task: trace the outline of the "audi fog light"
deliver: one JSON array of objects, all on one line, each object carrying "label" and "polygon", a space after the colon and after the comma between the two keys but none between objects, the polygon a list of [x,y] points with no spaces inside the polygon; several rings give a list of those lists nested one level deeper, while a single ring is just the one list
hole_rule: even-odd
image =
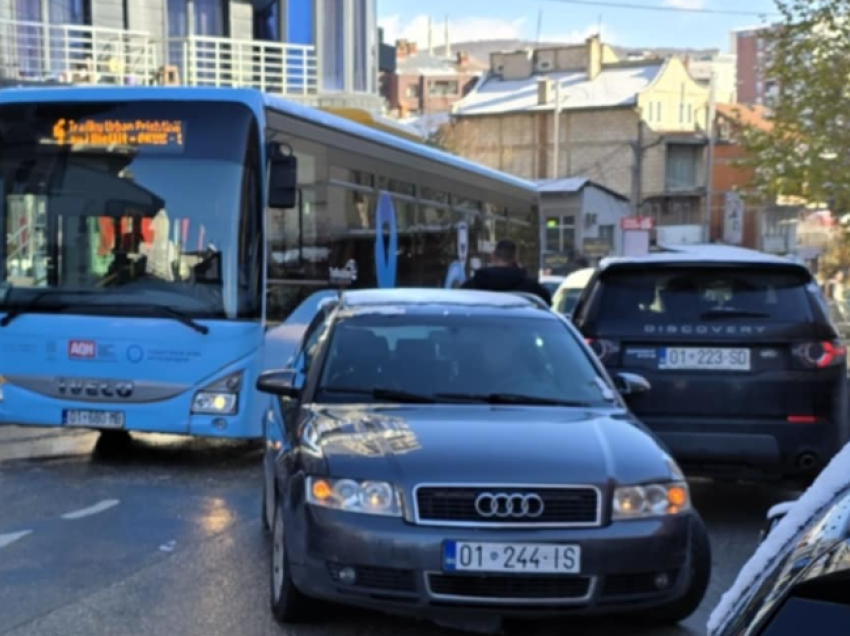
[{"label": "audi fog light", "polygon": [[313,505],[343,511],[386,516],[401,516],[400,498],[395,487],[388,483],[371,481],[359,481],[348,479],[338,479],[312,478],[306,480],[307,502]]},{"label": "audi fog light", "polygon": [[194,397],[191,410],[193,414],[222,415],[231,415],[236,413],[238,408],[238,394],[242,384],[242,371],[221,379],[197,392]]},{"label": "audi fog light", "polygon": [[613,502],[613,520],[617,521],[674,515],[690,509],[690,497],[688,488],[686,483],[671,483],[667,484],[653,484],[618,488],[615,492]]}]

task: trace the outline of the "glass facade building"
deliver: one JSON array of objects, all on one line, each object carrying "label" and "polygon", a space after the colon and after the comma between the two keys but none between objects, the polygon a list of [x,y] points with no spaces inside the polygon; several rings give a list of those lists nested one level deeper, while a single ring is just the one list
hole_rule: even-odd
[{"label": "glass facade building", "polygon": [[[216,77],[217,85],[245,85],[246,59],[256,66],[259,60],[274,59],[269,64],[271,73],[280,72],[282,67],[295,65],[302,50],[309,52],[310,74],[316,75],[310,92],[329,97],[343,106],[345,96],[373,98],[378,104],[378,53],[377,0],[0,0],[0,39],[17,42],[20,51],[5,50],[0,53],[0,77],[24,74],[33,78],[46,68],[58,73],[64,70],[44,61],[42,51],[60,50],[64,53],[73,38],[76,48],[92,48],[87,31],[68,37],[66,27],[71,26],[109,30],[122,30],[149,37],[150,45],[156,49],[156,65],[176,67],[180,75],[180,83],[192,83],[192,76],[186,64],[199,64],[202,71]],[[54,33],[62,33],[65,40],[54,44],[47,40],[58,38]],[[101,50],[87,54],[93,59],[103,56]],[[252,68],[253,75],[264,75],[264,69]],[[187,40],[195,40],[194,48],[187,52]],[[132,52],[125,52],[124,58],[133,58]],[[229,81],[228,74],[240,76]]]}]

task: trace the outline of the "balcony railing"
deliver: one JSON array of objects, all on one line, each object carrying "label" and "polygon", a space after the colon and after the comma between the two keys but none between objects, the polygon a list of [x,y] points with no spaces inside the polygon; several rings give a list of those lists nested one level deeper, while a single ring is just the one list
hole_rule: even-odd
[{"label": "balcony railing", "polygon": [[248,87],[292,97],[317,95],[318,91],[317,59],[314,47],[252,40],[243,40],[204,36],[193,36],[188,38],[168,39],[167,46],[169,63],[178,73],[177,84],[193,86],[232,87]]},{"label": "balcony railing", "polygon": [[0,78],[27,81],[48,81],[83,84],[150,84],[155,82],[157,65],[155,44],[146,33],[114,29],[74,25],[58,25],[35,22],[0,20]]}]

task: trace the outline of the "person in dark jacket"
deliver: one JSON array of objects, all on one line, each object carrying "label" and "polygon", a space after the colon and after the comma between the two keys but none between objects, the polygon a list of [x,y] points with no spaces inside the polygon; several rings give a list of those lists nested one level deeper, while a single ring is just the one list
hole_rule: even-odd
[{"label": "person in dark jacket", "polygon": [[501,241],[496,245],[491,266],[477,270],[472,278],[468,280],[462,285],[463,289],[504,292],[525,292],[535,294],[551,306],[551,295],[538,281],[527,276],[518,264],[517,247],[513,241],[505,239]]}]

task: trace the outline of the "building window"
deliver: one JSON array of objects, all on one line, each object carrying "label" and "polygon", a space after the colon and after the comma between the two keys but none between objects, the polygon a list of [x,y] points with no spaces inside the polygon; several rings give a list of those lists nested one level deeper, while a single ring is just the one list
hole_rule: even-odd
[{"label": "building window", "polygon": [[660,122],[663,120],[662,115],[662,104],[659,100],[659,102],[657,102],[657,111],[656,118],[657,116],[657,121]]},{"label": "building window", "polygon": [[258,40],[277,42],[281,41],[280,24],[280,5],[279,0],[275,0],[267,6],[254,12],[254,37]]},{"label": "building window", "polygon": [[600,242],[603,242],[613,249],[614,245],[615,229],[615,225],[600,225],[598,229],[598,234]]},{"label": "building window", "polygon": [[294,44],[310,45],[314,43],[315,39],[314,30],[314,10],[315,0],[286,0],[286,42]]},{"label": "building window", "polygon": [[683,124],[684,122],[685,124],[685,104],[680,102],[679,107],[679,122]]},{"label": "building window", "polygon": [[217,36],[222,36],[226,35],[226,31],[224,23],[224,11],[223,3],[218,0],[193,0],[194,16],[194,35]]},{"label": "building window", "polygon": [[407,86],[405,94],[406,98],[414,98],[418,99],[421,95],[421,92],[419,84],[412,84]]},{"label": "building window", "polygon": [[693,121],[693,106],[692,104],[688,104],[688,123],[692,123]]},{"label": "building window", "polygon": [[456,80],[435,80],[429,84],[429,95],[434,96],[456,96],[459,92],[459,82]]},{"label": "building window", "polygon": [[648,107],[648,118],[647,116],[648,121],[653,121],[654,111],[654,104],[653,102],[649,102]]},{"label": "building window", "polygon": [[345,87],[345,70],[344,59],[346,38],[344,31],[346,0],[326,0],[324,4],[323,27],[323,37],[321,57],[323,63],[322,80],[322,88],[331,91],[342,91]]},{"label": "building window", "polygon": [[575,218],[572,214],[564,216],[548,217],[546,221],[545,251],[552,253],[572,254],[575,249]]},{"label": "building window", "polygon": [[692,190],[698,186],[698,169],[700,150],[699,146],[685,145],[670,145],[667,149],[666,174],[666,187],[668,191]]},{"label": "building window", "polygon": [[353,12],[354,36],[354,90],[360,92],[367,91],[368,84],[367,80],[369,65],[367,60],[369,39],[368,26],[368,0],[349,0],[350,8]]}]

